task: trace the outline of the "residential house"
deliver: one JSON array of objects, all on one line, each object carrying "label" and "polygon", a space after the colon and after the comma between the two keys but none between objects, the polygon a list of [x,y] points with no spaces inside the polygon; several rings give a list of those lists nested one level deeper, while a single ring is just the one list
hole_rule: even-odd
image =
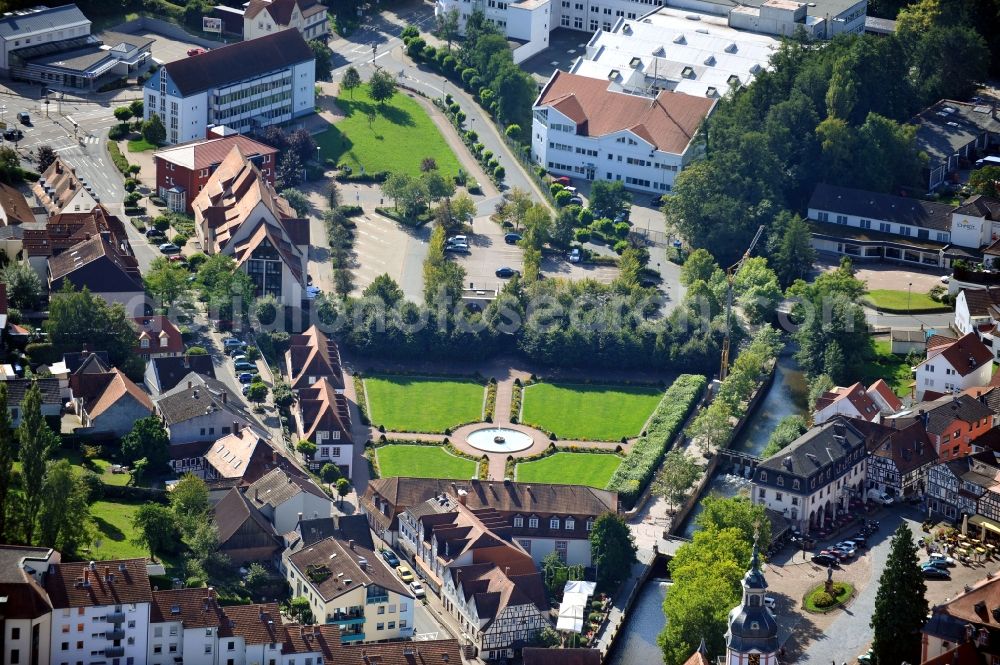
[{"label": "residential house", "polygon": [[221,253],[233,257],[237,265],[251,277],[258,295],[271,295],[288,307],[301,305],[306,285],[309,238],[309,221],[298,217],[286,200],[279,196],[254,164],[241,153],[239,146],[235,146],[211,176],[205,186],[192,203],[195,214],[195,228],[199,241],[208,255]]},{"label": "residential house", "polygon": [[961,334],[967,334],[983,327],[990,327],[1000,320],[1000,288],[994,287],[979,289],[961,289],[956,296],[954,327]]},{"label": "residential house", "polygon": [[61,415],[63,404],[58,379],[48,378],[17,378],[6,380],[4,384],[8,390],[8,410],[13,427],[17,427],[21,424],[22,416],[21,406],[27,391],[33,383],[38,385],[42,397],[41,412],[44,417],[57,418]]},{"label": "residential house", "polygon": [[76,432],[120,438],[131,431],[135,421],[150,416],[153,411],[153,403],[148,395],[116,367],[104,372],[77,372],[70,376],[71,397],[74,410],[82,426]]},{"label": "residential house", "polygon": [[400,515],[409,508],[443,495],[473,511],[492,509],[503,515],[510,525],[511,535],[519,546],[530,553],[537,566],[551,552],[558,552],[569,565],[591,565],[589,535],[596,518],[605,513],[617,513],[619,508],[617,493],[583,486],[517,482],[506,480],[500,482],[474,480],[466,481],[401,477],[372,479],[359,502],[373,530],[384,540],[394,546],[399,543]]},{"label": "residential house", "polygon": [[254,39],[291,28],[296,29],[306,41],[319,40],[326,42],[329,32],[326,6],[315,0],[250,0],[243,14],[243,40]]},{"label": "residential house", "polygon": [[763,461],[757,466],[752,479],[752,501],[785,516],[791,524],[804,532],[823,527],[835,517],[850,510],[851,501],[863,499],[867,469],[867,437],[851,420],[842,416],[835,416],[823,424],[813,427],[777,454]]},{"label": "residential house", "polygon": [[412,593],[376,552],[368,530],[363,528],[355,534],[357,538],[346,538],[339,533],[292,551],[286,550],[282,555],[282,569],[295,597],[307,597],[314,618],[318,624],[334,624],[339,627],[341,642],[370,642],[411,637],[414,631],[414,598]]},{"label": "residential house", "polygon": [[218,531],[219,543],[219,551],[227,555],[237,566],[254,561],[261,562],[273,561],[280,553],[281,547],[278,535],[270,522],[247,498],[240,489],[234,487],[213,507],[213,518]]},{"label": "residential house", "polygon": [[214,379],[192,372],[175,387],[156,397],[153,402],[157,413],[162,418],[169,434],[171,444],[213,441],[238,429],[253,428],[262,436],[266,436],[266,431],[246,409],[242,401],[224,384]]},{"label": "residential house", "polygon": [[[551,649],[540,647],[524,647],[521,651],[523,665],[602,665],[601,653],[598,649],[584,648],[571,648]],[[707,658],[703,665],[709,665]],[[687,661],[684,665],[691,665]]]},{"label": "residential house", "polygon": [[444,580],[451,569],[468,565],[488,563],[515,574],[528,574],[537,571],[531,555],[512,539],[510,523],[504,516],[492,509],[472,511],[445,494],[405,510],[399,517],[399,541],[403,552],[415,565],[421,576],[435,592],[441,593]]},{"label": "residential house", "polygon": [[835,415],[839,415],[855,418],[860,418],[870,422],[879,422],[883,416],[897,412],[902,408],[902,402],[883,379],[879,379],[866,389],[860,382],[848,387],[836,387],[820,396],[816,402],[813,418],[814,424],[821,424]]},{"label": "residential house", "polygon": [[112,367],[106,351],[91,352],[87,350],[80,352],[72,352],[64,353],[61,360],[48,366],[52,378],[58,379],[60,395],[67,401],[72,399],[71,380],[75,374],[95,373],[99,374],[109,372]]},{"label": "residential house", "polygon": [[873,490],[893,497],[923,497],[927,484],[927,474],[931,466],[937,463],[936,451],[921,421],[916,421],[900,429],[876,425],[871,427],[868,445],[867,486],[869,491]]},{"label": "residential house", "polygon": [[299,440],[306,440],[316,444],[317,450],[307,461],[311,467],[320,468],[328,462],[338,466],[343,476],[348,478],[352,476],[354,449],[349,405],[343,393],[336,390],[335,384],[324,376],[307,388],[298,391],[298,399],[295,406],[295,418]]},{"label": "residential house", "polygon": [[67,562],[51,564],[44,576],[44,586],[52,608],[51,619],[50,662],[57,663],[89,662],[95,659],[140,663],[146,660],[152,593],[145,559],[124,559],[95,562]]},{"label": "residential house", "polygon": [[290,532],[303,517],[312,519],[326,517],[332,513],[333,501],[318,485],[300,471],[279,467],[272,470],[252,483],[246,488],[245,495],[252,505],[262,512],[272,524],[279,535]]},{"label": "residential house", "polygon": [[916,399],[924,399],[929,392],[937,396],[988,384],[992,375],[994,354],[992,350],[986,347],[975,332],[970,332],[955,340],[947,340],[940,338],[929,340],[926,359],[915,368],[916,384]]},{"label": "residential house", "polygon": [[47,281],[49,292],[54,293],[64,289],[64,281],[70,282],[77,290],[86,288],[110,304],[121,303],[128,313],[135,315],[146,313],[147,299],[137,260],[130,252],[130,248],[126,251],[113,244],[109,235],[103,233],[77,244],[60,255],[49,257]]},{"label": "residential house", "polygon": [[60,553],[49,548],[12,545],[0,545],[0,662],[5,665],[20,663],[51,663],[50,652],[51,630],[51,607],[42,583],[50,564],[58,564],[61,560]]},{"label": "residential house", "polygon": [[64,213],[85,213],[91,211],[100,204],[100,200],[89,183],[76,173],[76,168],[57,157],[41,175],[38,181],[32,184],[31,191],[50,216]]},{"label": "residential house", "polygon": [[996,244],[1000,237],[1000,199],[977,194],[965,199],[962,204],[952,211],[951,241],[963,247],[976,248],[987,248]]},{"label": "residential house", "polygon": [[532,139],[532,158],[551,173],[592,180],[622,181],[629,190],[662,194],[670,191],[677,173],[703,151],[695,139],[697,129],[714,108],[717,100],[666,90],[660,91],[652,102],[644,97],[611,90],[607,80],[556,71],[543,88],[533,106]]},{"label": "residential house", "polygon": [[84,211],[54,214],[43,224],[24,225],[23,238],[24,257],[43,281],[47,280],[48,268],[48,260],[52,257],[57,256],[83,242],[101,234],[108,234],[110,241],[121,253],[132,254],[125,225],[119,218],[109,213],[103,206],[98,205]]},{"label": "residential house", "polygon": [[[586,45],[585,53],[571,65],[568,72],[610,82],[609,89],[651,97],[664,90],[712,98],[722,96],[733,87],[744,87],[769,66],[770,58],[781,42],[775,36],[737,30],[720,21],[697,15],[692,20],[690,12],[669,7],[661,7],[636,20],[619,17],[610,30],[596,31]],[[564,12],[561,20],[567,28],[570,16]]]},{"label": "residential house", "polygon": [[181,356],[184,352],[184,345],[181,332],[167,316],[161,315],[152,315],[132,319],[138,330],[138,342],[135,353],[147,361],[155,357],[164,357]]},{"label": "residential house", "polygon": [[239,132],[248,132],[267,125],[282,124],[314,112],[315,100],[315,59],[312,50],[297,30],[284,30],[260,38],[234,43],[164,64],[144,85],[144,121],[158,114],[166,127],[166,142],[172,145],[205,137],[209,124],[225,125]]},{"label": "residential house", "polygon": [[916,149],[927,155],[928,160],[924,172],[928,190],[935,189],[947,181],[961,168],[968,168],[979,154],[995,144],[1000,128],[995,109],[991,104],[958,102],[953,100],[940,100],[915,116],[910,123],[916,126]]},{"label": "residential house", "polygon": [[967,516],[976,515],[980,498],[994,482],[994,472],[973,465],[972,457],[961,457],[937,463],[928,469],[927,482],[927,503],[930,510],[953,521],[961,520],[963,515]]},{"label": "residential house", "polygon": [[985,398],[977,399],[967,394],[959,394],[944,397],[928,402],[922,402],[887,419],[886,424],[894,424],[901,428],[917,420],[922,420],[933,444],[938,457],[942,461],[962,457],[973,452],[974,441],[994,427],[994,413],[985,403]]},{"label": "residential house", "polygon": [[0,182],[0,227],[18,226],[35,223],[35,216],[23,194],[16,188]]},{"label": "residential house", "polygon": [[344,383],[338,344],[314,325],[301,334],[291,335],[289,342],[289,348],[284,355],[291,388],[296,391],[309,387],[322,378],[326,378],[337,393],[343,393]]},{"label": "residential house", "polygon": [[540,574],[536,571],[524,574],[508,574],[502,569],[490,563],[468,565],[447,570],[442,597],[446,609],[459,619],[461,627],[475,645],[479,656],[487,660],[500,660],[513,657],[515,650],[528,643],[543,629],[551,626],[548,616],[549,606],[546,590]]},{"label": "residential house", "polygon": [[154,152],[153,157],[156,170],[156,190],[171,210],[194,214],[191,203],[208,182],[210,177],[234,147],[239,147],[241,154],[257,166],[264,178],[270,185],[274,185],[278,150],[240,134],[224,136],[214,136],[163,148]]},{"label": "residential house", "polygon": [[188,355],[156,357],[150,358],[144,376],[144,383],[152,394],[159,395],[172,389],[176,386],[189,374],[193,372],[215,380],[214,366],[211,355]]},{"label": "residential house", "polygon": [[[965,588],[964,592],[957,592],[954,597],[932,607],[930,616],[921,630],[921,663],[964,665],[970,663],[994,662],[1000,655],[1000,611],[996,611],[1000,606],[1000,579],[989,574],[985,579]],[[953,650],[957,645],[959,651],[972,654],[970,659],[959,660]],[[935,660],[949,652],[949,659]],[[968,648],[975,645],[974,651]]]}]

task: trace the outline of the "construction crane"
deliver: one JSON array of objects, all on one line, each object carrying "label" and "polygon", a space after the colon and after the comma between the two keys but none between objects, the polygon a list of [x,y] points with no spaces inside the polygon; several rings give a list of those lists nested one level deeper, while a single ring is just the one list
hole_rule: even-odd
[{"label": "construction crane", "polygon": [[748,248],[738,262],[729,267],[727,271],[726,329],[722,349],[720,372],[720,382],[724,380],[728,374],[728,369],[730,350],[732,309],[733,299],[733,286],[735,277],[750,256],[751,253],[763,234],[765,228],[762,224],[758,229]]}]

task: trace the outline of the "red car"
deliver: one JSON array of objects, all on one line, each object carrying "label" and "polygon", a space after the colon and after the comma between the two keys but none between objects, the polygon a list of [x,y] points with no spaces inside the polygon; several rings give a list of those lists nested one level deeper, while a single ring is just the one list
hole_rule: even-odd
[{"label": "red car", "polygon": [[202,54],[207,52],[207,49],[203,48],[192,48],[187,51],[187,56],[194,56]]},{"label": "red car", "polygon": [[554,176],[552,181],[561,184],[565,186],[570,186],[571,182],[570,178],[566,176]]}]

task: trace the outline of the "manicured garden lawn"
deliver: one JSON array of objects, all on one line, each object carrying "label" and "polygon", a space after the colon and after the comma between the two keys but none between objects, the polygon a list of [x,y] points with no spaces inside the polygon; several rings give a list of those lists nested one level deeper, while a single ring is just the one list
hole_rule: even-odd
[{"label": "manicured garden lawn", "polygon": [[566,384],[540,383],[526,387],[523,398],[522,422],[548,432],[554,432],[560,439],[606,441],[616,441],[624,437],[634,437],[639,435],[644,424],[663,396],[663,392],[656,387],[644,386]]},{"label": "manicured garden lawn", "polygon": [[143,138],[128,141],[128,151],[132,153],[155,150],[157,146],[147,141]]},{"label": "manicured garden lawn", "polygon": [[123,558],[134,558],[148,556],[147,550],[130,542],[135,538],[135,531],[132,525],[132,520],[142,504],[138,502],[113,502],[101,500],[92,504],[91,511],[97,532],[95,536],[101,538],[101,546],[96,550],[95,554],[102,559]]},{"label": "manicured garden lawn", "polygon": [[621,457],[612,454],[559,452],[542,459],[518,464],[516,468],[516,480],[523,482],[566,484],[579,484],[604,489],[607,485],[612,475],[621,463]]},{"label": "manicured garden lawn", "polygon": [[476,473],[476,463],[470,460],[454,456],[440,446],[428,446],[397,444],[379,446],[376,450],[381,477],[407,476],[416,477],[458,479],[471,479]]},{"label": "manicured garden lawn", "polygon": [[891,343],[887,341],[875,341],[875,347],[876,357],[869,363],[865,365],[862,381],[868,385],[880,378],[884,379],[898,396],[906,396],[910,393],[909,386],[913,379],[910,366],[906,360],[906,355],[891,354]]},{"label": "manicured garden lawn", "polygon": [[[455,175],[459,168],[458,160],[440,132],[423,108],[400,89],[388,102],[381,106],[372,101],[365,85],[353,91],[342,93],[336,103],[345,116],[329,129],[315,137],[323,160],[332,159],[338,164],[347,163],[358,174],[363,166],[367,173],[387,171],[419,175],[422,158],[433,157],[443,175]],[[375,114],[370,123],[370,112]]]},{"label": "manicured garden lawn", "polygon": [[901,311],[915,310],[940,309],[944,311],[949,310],[949,307],[932,299],[925,293],[913,292],[909,293],[905,290],[870,290],[864,298],[877,308]]},{"label": "manicured garden lawn", "polygon": [[364,378],[371,421],[389,431],[442,433],[445,429],[481,420],[484,397],[484,384],[473,380],[383,375]]}]

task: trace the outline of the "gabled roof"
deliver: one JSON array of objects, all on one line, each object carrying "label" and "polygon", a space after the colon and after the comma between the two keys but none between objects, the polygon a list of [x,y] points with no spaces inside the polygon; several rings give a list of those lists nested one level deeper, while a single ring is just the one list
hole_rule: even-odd
[{"label": "gabled roof", "polygon": [[224,608],[225,615],[229,620],[229,624],[220,628],[218,637],[242,637],[247,645],[276,644],[282,642],[282,623],[280,611],[276,602],[250,605],[231,605]]},{"label": "gabled roof", "polygon": [[807,207],[820,211],[827,211],[879,221],[884,221],[947,232],[951,227],[951,215],[955,206],[907,197],[903,197],[859,189],[820,183],[816,186]]},{"label": "gabled roof", "polygon": [[41,176],[37,182],[32,185],[32,191],[40,202],[52,213],[62,213],[66,208],[81,192],[85,193],[82,201],[88,201],[90,206],[96,204],[99,200],[88,188],[86,183],[76,174],[76,168],[57,157]]},{"label": "gabled roof", "polygon": [[155,357],[150,359],[149,363],[156,377],[160,392],[166,392],[177,386],[185,376],[193,372],[215,380],[215,372],[212,357],[207,355],[160,357]]},{"label": "gabled roof", "polygon": [[0,183],[0,226],[17,225],[34,222],[34,215],[24,196],[19,190],[4,183]]},{"label": "gabled roof", "polygon": [[101,234],[79,243],[56,256],[50,257],[48,261],[50,285],[51,290],[61,289],[61,281],[67,277],[78,288],[87,287],[92,293],[119,292],[143,293],[144,289],[138,265],[135,257],[122,251],[112,243],[110,237]]},{"label": "gabled roof", "polygon": [[362,543],[355,541],[353,550],[348,542],[337,536],[333,536],[314,543],[286,556],[290,566],[294,566],[321,598],[328,601],[363,586],[374,584],[411,598],[412,594],[396,575],[385,566],[370,541]]},{"label": "gabled roof", "polygon": [[972,217],[979,217],[991,220],[1000,221],[1000,199],[983,195],[977,194],[968,198],[954,211],[955,213]]},{"label": "gabled roof", "polygon": [[246,495],[249,501],[257,507],[268,506],[277,507],[302,492],[306,492],[329,501],[329,497],[314,481],[300,473],[295,473],[291,469],[278,467],[272,470],[251,484],[246,490]]},{"label": "gabled roof", "polygon": [[124,251],[131,252],[126,230],[121,220],[107,211],[103,206],[97,205],[92,210],[84,212],[71,212],[55,214],[50,217],[43,228],[25,228],[23,235],[25,253],[29,256],[51,256],[62,252],[92,237],[106,232],[110,234],[111,243],[117,247],[127,247]]},{"label": "gabled roof", "polygon": [[174,424],[186,421],[216,410],[226,411],[253,425],[259,425],[254,417],[246,411],[240,399],[222,382],[191,372],[174,388],[162,394],[153,401],[168,427]]},{"label": "gabled roof", "polygon": [[62,406],[62,400],[60,394],[59,380],[54,378],[21,378],[8,380],[4,382],[8,390],[8,404],[12,406],[20,404],[24,399],[26,393],[33,383],[37,383],[41,393],[43,406]]},{"label": "gabled roof", "polygon": [[[325,624],[308,626],[296,624],[282,624],[281,629],[282,642],[281,651],[283,655],[294,654],[320,653],[327,662],[341,664],[345,661],[339,657],[341,642],[339,627],[335,624]],[[382,665],[383,661],[379,661],[379,665]]]},{"label": "gabled roof", "polygon": [[146,566],[146,558],[138,559],[108,560],[97,562],[79,562],[52,564],[45,578],[45,587],[54,609],[86,607],[148,602],[152,602],[152,593]]},{"label": "gabled roof", "polygon": [[837,462],[852,454],[858,447],[865,445],[865,436],[850,419],[837,415],[820,425],[813,427],[775,455],[761,462],[757,467],[762,471],[770,472],[774,476],[785,475],[802,478],[809,478],[823,468],[835,466]]},{"label": "gabled roof", "polygon": [[297,64],[314,60],[314,53],[297,30],[289,29],[254,39],[235,43],[212,50],[194,57],[183,58],[166,64],[163,68],[183,97],[259,76]]},{"label": "gabled roof", "polygon": [[255,528],[274,539],[275,550],[279,547],[278,537],[273,527],[264,515],[250,502],[246,498],[238,488],[232,488],[213,508],[214,519],[218,530],[218,537],[220,545],[224,544],[249,520],[254,524]]},{"label": "gabled roof", "polygon": [[925,427],[928,432],[935,435],[944,434],[957,419],[967,423],[973,423],[983,419],[992,417],[993,413],[990,408],[977,399],[965,394],[947,396],[928,402],[922,402],[914,405],[906,411],[896,417],[903,419],[910,419],[919,418],[922,411],[927,421]]},{"label": "gabled roof", "polygon": [[326,11],[324,7],[315,0],[251,0],[244,15],[248,19],[253,19],[262,11],[266,10],[278,26],[288,26],[291,21],[292,10],[297,4],[303,16],[308,17],[321,11]]},{"label": "gabled roof", "polygon": [[341,645],[337,653],[336,665],[458,665],[463,662],[458,641],[454,639],[441,639],[424,641],[406,641]]},{"label": "gabled roof", "polygon": [[[132,319],[137,329],[139,342],[137,352],[174,353],[180,353],[184,351],[184,345],[181,333],[171,320],[162,314],[149,316],[137,317]],[[141,342],[144,338],[149,340],[149,345],[147,349],[141,349]],[[166,346],[161,346],[160,340],[165,338],[167,342]]]},{"label": "gabled roof", "polygon": [[199,140],[163,148],[154,152],[154,157],[187,169],[195,171],[217,167],[234,148],[238,147],[242,155],[248,158],[252,158],[262,155],[275,155],[278,151],[274,148],[241,134],[236,134],[230,136]]},{"label": "gabled roof", "polygon": [[868,394],[877,393],[887,404],[893,412],[897,411],[902,408],[903,404],[901,399],[895,394],[890,386],[885,380],[880,378],[873,383],[867,390]]},{"label": "gabled roof", "polygon": [[992,363],[993,357],[992,351],[984,345],[975,332],[971,332],[948,344],[943,344],[933,347],[937,352],[920,363],[920,367],[929,362],[933,363],[940,358],[946,360],[957,373],[963,377],[979,369],[985,364]]},{"label": "gabled roof", "polygon": [[339,349],[335,341],[328,338],[317,326],[313,325],[300,335],[292,335],[286,356],[292,390],[298,390],[310,386],[309,377],[316,379],[325,377],[334,389],[344,389],[344,384]]},{"label": "gabled roof", "polygon": [[339,439],[324,439],[323,442],[349,445],[353,444],[349,405],[345,396],[336,392],[332,383],[325,377],[315,382],[311,387],[302,389],[299,393],[298,406],[302,424],[302,438],[318,444],[319,440],[315,438],[318,431],[331,432],[336,431],[340,433]]},{"label": "gabled roof", "polygon": [[151,413],[153,409],[153,405],[148,395],[117,368],[113,368],[109,372],[98,374],[87,374],[75,376],[79,380],[77,384],[84,392],[80,395],[74,387],[74,397],[83,398],[83,409],[91,419],[95,419],[123,403],[122,399],[129,398]]},{"label": "gabled roof", "polygon": [[881,427],[880,434],[875,436],[869,447],[869,452],[874,456],[891,460],[900,474],[905,474],[933,463],[937,458],[936,450],[927,433],[922,423],[918,420],[900,429]]},{"label": "gabled roof", "polygon": [[271,457],[273,450],[269,444],[250,428],[242,428],[238,432],[227,435],[215,441],[210,448],[204,455],[205,462],[211,467],[219,478],[243,478],[249,469],[251,461],[258,449],[267,457]]},{"label": "gabled roof", "polygon": [[964,294],[967,307],[971,317],[983,317],[988,316],[990,307],[996,305],[1000,305],[1000,287],[988,287],[984,289],[962,289],[960,293]]},{"label": "gabled roof", "polygon": [[707,117],[714,107],[716,100],[663,90],[654,99],[608,90],[608,81],[557,71],[539,95],[535,105],[552,107],[576,123],[578,135],[594,137],[629,131],[659,150],[681,155],[688,147],[703,119]]},{"label": "gabled roof", "polygon": [[223,607],[218,604],[217,599],[204,588],[185,588],[181,589],[157,590],[152,593],[152,602],[150,617],[150,623],[181,622],[185,629],[219,627],[228,622]]},{"label": "gabled roof", "polygon": [[547,613],[549,609],[547,594],[540,574],[536,571],[527,574],[509,575],[495,565],[488,563],[457,567],[449,570],[454,586],[464,594],[466,602],[475,603],[477,617],[486,622],[481,630],[485,631],[505,609],[512,606],[533,605],[542,613]]},{"label": "gabled roof", "polygon": [[817,399],[815,407],[817,412],[844,401],[850,403],[861,417],[870,421],[878,417],[880,413],[880,409],[860,382],[858,382],[848,387],[836,387],[831,391],[826,392]]}]

